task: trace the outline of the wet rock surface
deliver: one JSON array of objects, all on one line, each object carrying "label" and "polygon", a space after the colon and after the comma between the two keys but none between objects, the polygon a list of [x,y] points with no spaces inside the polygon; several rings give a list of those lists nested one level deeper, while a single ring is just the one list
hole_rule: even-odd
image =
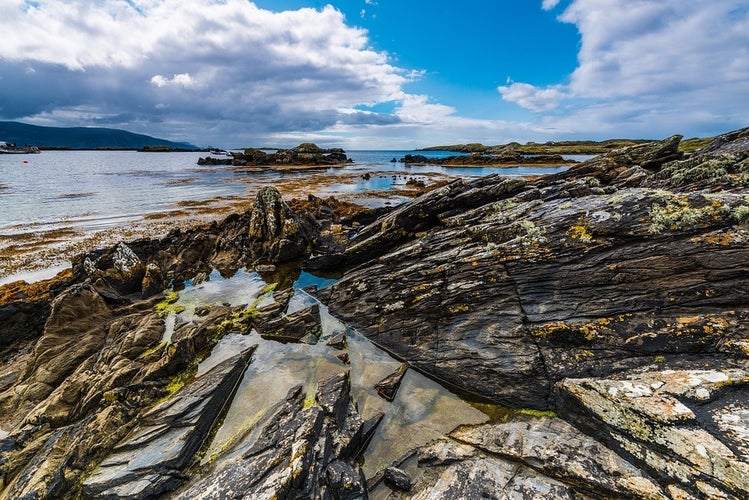
[{"label": "wet rock surface", "polygon": [[[748,329],[749,181],[747,131],[724,134],[700,152],[682,156],[678,136],[611,152],[558,174],[527,181],[493,176],[445,185],[387,213],[354,210],[333,200],[311,199],[289,205],[272,189],[261,192],[252,211],[194,231],[175,231],[163,240],[137,240],[82,255],[74,263],[73,272],[35,290],[19,284],[4,287],[0,309],[0,499],[11,498],[463,498],[746,498],[749,493],[749,333]],[[314,292],[322,304],[295,287],[300,265],[344,273],[338,282]],[[259,273],[244,272],[230,298],[221,292],[220,282],[255,264]],[[468,404],[439,384],[484,398]],[[361,333],[396,356],[397,362],[365,341]],[[500,410],[495,403],[545,412]],[[376,396],[376,383],[389,401]]]},{"label": "wet rock surface", "polygon": [[184,499],[275,498],[360,498],[366,495],[366,484],[360,469],[353,463],[354,457],[345,452],[358,449],[355,440],[362,423],[350,400],[350,382],[347,374],[343,373],[322,383],[311,402],[306,400],[300,387],[293,389],[273,419],[262,431],[255,442],[240,456],[195,482],[192,486],[180,492],[175,498]]},{"label": "wet rock surface", "polygon": [[182,482],[182,473],[192,462],[227,405],[231,402],[234,392],[251,356],[252,350],[248,350],[222,363],[178,392],[167,401],[153,408],[142,416],[138,425],[124,440],[117,444],[108,457],[103,460],[83,485],[84,496],[88,498],[152,498],[173,489]]}]

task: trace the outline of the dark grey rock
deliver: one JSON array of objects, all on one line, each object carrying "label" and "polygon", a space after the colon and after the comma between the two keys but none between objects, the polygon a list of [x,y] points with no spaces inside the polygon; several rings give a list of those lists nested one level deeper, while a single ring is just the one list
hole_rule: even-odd
[{"label": "dark grey rock", "polygon": [[404,491],[410,491],[412,487],[412,481],[410,476],[402,470],[395,467],[387,467],[384,472],[383,480],[385,484],[392,488]]},{"label": "dark grey rock", "polygon": [[375,385],[375,388],[377,392],[382,398],[392,402],[395,398],[398,390],[408,368],[408,363],[403,363],[396,372],[386,377]]},{"label": "dark grey rock", "polygon": [[[263,314],[253,317],[252,322],[253,326],[263,338],[287,342],[301,342],[305,337],[308,339],[305,343],[316,343],[322,332],[319,304],[287,315],[269,317]],[[310,336],[315,337],[315,342],[310,342]]]},{"label": "dark grey rock", "polygon": [[351,400],[348,373],[342,373],[321,384],[316,394],[315,402],[305,401],[301,386],[291,390],[284,403],[269,420],[256,439],[238,459],[219,464],[217,468],[179,492],[178,499],[266,498],[366,498],[364,481],[351,453],[355,447],[347,444],[350,436],[359,435],[362,423]]},{"label": "dark grey rock", "polygon": [[[662,185],[657,172],[672,166],[677,137],[610,153],[560,173],[529,183],[515,183],[491,176],[471,183],[452,183],[394,211],[361,230],[346,251],[352,262],[367,261],[348,271],[340,281],[315,294],[338,316],[379,345],[410,363],[412,367],[464,390],[506,405],[546,409],[553,408],[552,385],[566,377],[606,376],[648,366],[661,356],[674,366],[738,364],[742,356],[726,358],[724,346],[749,339],[746,290],[749,286],[749,231],[735,222],[749,212],[749,203],[741,193],[682,193],[673,185]],[[642,180],[638,186],[623,187],[634,176]],[[689,325],[679,318],[698,317]]]}]

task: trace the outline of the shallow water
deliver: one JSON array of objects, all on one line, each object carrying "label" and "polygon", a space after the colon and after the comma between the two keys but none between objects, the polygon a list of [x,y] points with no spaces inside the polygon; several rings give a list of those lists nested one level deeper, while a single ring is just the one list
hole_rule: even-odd
[{"label": "shallow water", "polygon": [[[391,403],[379,397],[374,388],[375,384],[398,369],[401,363],[331,315],[325,306],[301,289],[309,285],[326,286],[336,281],[303,272],[295,282],[295,292],[286,311],[290,314],[316,304],[320,305],[322,332],[320,341],[315,345],[277,342],[263,339],[254,331],[247,335],[229,333],[220,340],[211,353],[198,367],[198,375],[205,373],[222,361],[254,345],[258,346],[238,388],[234,399],[204,456],[204,463],[231,460],[242,454],[254,441],[258,434],[293,387],[302,386],[308,396],[314,395],[318,385],[331,376],[346,370],[350,372],[353,399],[363,418],[367,419],[382,411],[386,414],[363,456],[364,470],[367,475],[372,475],[416,447],[443,436],[461,424],[478,424],[488,420],[489,416],[435,382],[412,370],[406,373],[396,399]],[[187,307],[180,315],[180,320],[191,320],[195,306],[219,303],[238,305],[251,303],[259,298],[268,296],[266,284],[257,273],[241,270],[230,278],[224,278],[214,271],[207,281],[194,286],[188,283],[175,304]],[[336,357],[339,352],[324,342],[339,332],[346,332],[350,364],[346,365]]]},{"label": "shallow water", "polygon": [[[257,186],[272,183],[283,176],[302,179],[312,174],[304,172],[282,174],[273,172],[253,173],[237,173],[227,166],[206,167],[197,165],[198,158],[206,153],[142,153],[131,151],[45,151],[37,156],[0,155],[0,237],[32,231],[51,230],[74,227],[85,230],[103,229],[139,219],[144,216],[176,209],[185,203],[209,200],[219,197],[242,197]],[[330,168],[323,173],[339,175],[383,172],[390,175],[374,176],[368,180],[354,174],[351,182],[341,183],[325,190],[328,194],[365,192],[371,190],[385,190],[405,184],[407,178],[433,174],[455,177],[476,177],[498,172],[504,175],[538,175],[556,172],[565,168],[514,167],[510,168],[449,168],[436,165],[408,166],[391,160],[413,152],[432,157],[444,157],[455,153],[400,151],[350,151],[348,155],[355,161],[342,168]]]}]

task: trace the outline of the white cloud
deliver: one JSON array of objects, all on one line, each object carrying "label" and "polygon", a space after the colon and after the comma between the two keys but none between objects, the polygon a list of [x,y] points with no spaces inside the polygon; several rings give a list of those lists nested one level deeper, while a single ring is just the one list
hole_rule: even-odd
[{"label": "white cloud", "polygon": [[544,111],[556,108],[560,102],[565,97],[564,93],[560,90],[561,86],[542,88],[538,88],[526,83],[515,83],[509,82],[508,85],[497,87],[504,100],[515,103],[527,109],[534,111]]},{"label": "white cloud", "polygon": [[[372,50],[366,30],[347,25],[343,14],[332,7],[280,12],[264,10],[245,0],[164,0],[123,2],[119,0],[75,1],[51,0],[30,4],[17,0],[0,0],[0,30],[4,37],[0,49],[0,78],[13,80],[0,89],[0,110],[5,118],[31,121],[40,116],[70,117],[79,109],[98,110],[101,118],[129,129],[140,125],[152,132],[157,127],[167,131],[193,123],[196,130],[217,135],[208,142],[235,141],[244,143],[284,130],[307,132],[333,126],[342,118],[337,110],[401,99],[403,85],[419,75],[392,65],[386,53]],[[46,85],[30,86],[21,69],[32,65],[38,71],[36,80]],[[92,113],[80,114],[80,120],[91,119]],[[373,115],[374,124],[384,120]]]},{"label": "white cloud", "polygon": [[182,73],[180,74],[176,74],[170,79],[165,77],[161,75],[156,75],[151,78],[150,82],[157,87],[163,87],[171,85],[185,87],[185,88],[190,87],[196,84],[193,78],[187,73]]},{"label": "white cloud", "polygon": [[[748,0],[659,0],[574,0],[560,16],[560,21],[575,24],[581,36],[577,67],[564,84],[538,87],[528,83],[515,83],[497,88],[504,99],[536,112],[553,112],[542,116],[541,123],[554,123],[572,133],[626,133],[659,136],[677,132],[700,134],[714,133],[745,125],[749,114],[749,15]],[[557,2],[544,0],[543,9],[552,8]]]},{"label": "white cloud", "polygon": [[543,0],[542,8],[545,10],[550,10],[557,6],[560,0]]}]

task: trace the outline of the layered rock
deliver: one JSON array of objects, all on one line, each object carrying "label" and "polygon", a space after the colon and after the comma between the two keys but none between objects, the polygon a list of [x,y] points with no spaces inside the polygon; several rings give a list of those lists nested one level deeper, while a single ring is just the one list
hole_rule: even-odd
[{"label": "layered rock", "polygon": [[0,395],[2,427],[11,432],[0,446],[0,498],[60,498],[77,488],[84,473],[104,457],[138,422],[141,414],[161,398],[170,395],[174,384],[190,378],[202,352],[212,347],[222,334],[224,322],[233,313],[229,307],[215,307],[201,320],[178,325],[170,343],[162,342],[165,321],[155,310],[156,300],[142,301],[126,307],[110,307],[90,284],[73,286],[55,300],[43,334],[17,380]]},{"label": "layered rock", "polygon": [[248,350],[221,363],[210,371],[179,391],[168,400],[145,413],[132,433],[119,443],[84,483],[83,488],[84,496],[88,498],[129,498],[133,499],[152,498],[177,487],[182,482],[183,472],[192,462],[222,413],[231,402],[237,386],[249,362],[252,350]]},{"label": "layered rock", "polygon": [[616,379],[566,379],[557,385],[558,405],[564,417],[586,431],[594,433],[623,455],[630,456],[657,477],[670,483],[670,490],[688,489],[705,498],[743,498],[749,493],[749,374],[746,369],[729,370],[666,370],[632,374]]},{"label": "layered rock", "polygon": [[665,491],[651,478],[599,442],[582,433],[561,419],[548,417],[536,418],[525,417],[506,423],[497,423],[457,429],[449,435],[453,440],[439,441],[418,450],[415,456],[405,462],[413,483],[407,496],[400,492],[381,496],[381,498],[441,499],[468,498],[570,498],[590,497],[597,498],[667,498]]},{"label": "layered rock", "polygon": [[350,384],[347,372],[343,373],[321,384],[312,400],[306,400],[300,386],[290,391],[285,401],[257,438],[237,460],[228,461],[180,492],[177,499],[263,498],[333,498],[350,499],[366,497],[366,483],[360,468],[353,463],[363,443],[362,436],[363,423],[350,398]]},{"label": "layered rock", "polygon": [[342,255],[350,262],[367,262],[319,294],[332,310],[380,345],[409,361],[413,367],[466,390],[508,405],[553,408],[552,385],[565,377],[604,376],[652,364],[662,357],[675,366],[696,362],[716,366],[742,365],[746,358],[733,356],[725,346],[743,342],[749,334],[745,324],[749,276],[743,263],[749,256],[746,222],[749,204],[741,193],[680,193],[672,186],[663,185],[655,172],[678,156],[678,138],[616,151],[558,175],[530,182],[489,177],[470,183],[456,182],[422,197],[362,229]]}]

